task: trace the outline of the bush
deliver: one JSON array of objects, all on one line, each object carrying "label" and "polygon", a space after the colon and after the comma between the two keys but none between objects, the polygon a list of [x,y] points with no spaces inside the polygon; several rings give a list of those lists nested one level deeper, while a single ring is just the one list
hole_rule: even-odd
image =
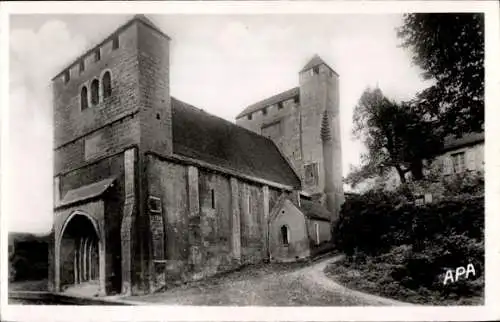
[{"label": "bush", "polygon": [[[417,206],[404,202],[401,197],[378,192],[352,198],[344,204],[338,221],[334,229],[334,240],[337,247],[346,254],[348,259],[355,268],[363,267],[370,270],[384,270],[389,272],[382,277],[378,274],[378,282],[388,283],[388,276],[405,288],[419,293],[434,292],[436,296],[449,299],[481,293],[484,282],[483,270],[484,264],[484,198],[470,197],[443,201],[422,206]],[[461,266],[465,267],[469,264],[473,264],[476,274],[468,279],[443,285],[446,268],[454,270]]]}]

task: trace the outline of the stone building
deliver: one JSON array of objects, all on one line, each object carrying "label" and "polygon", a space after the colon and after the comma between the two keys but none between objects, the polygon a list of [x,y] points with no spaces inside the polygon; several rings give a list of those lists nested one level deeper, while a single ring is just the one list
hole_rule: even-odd
[{"label": "stone building", "polygon": [[236,118],[237,124],[273,140],[283,154],[300,177],[303,184],[303,194],[321,202],[326,205],[333,215],[337,214],[344,199],[342,176],[342,164],[340,130],[339,99],[339,75],[316,54],[299,72],[299,86],[293,88],[251,105],[242,111]]},{"label": "stone building", "polygon": [[[289,158],[292,151],[282,152],[272,140],[171,97],[169,78],[169,37],[144,16],[138,15],[123,25],[101,42],[75,60],[52,80],[54,103],[54,224],[50,250],[50,286],[55,292],[80,284],[93,285],[98,294],[140,294],[152,292],[172,282],[195,280],[236,268],[243,264],[271,260],[294,260],[310,256],[316,247],[331,239],[330,225],[336,214],[325,209],[320,202],[328,203],[330,209],[338,209],[338,186],[323,177],[330,173],[337,174],[339,156],[331,152],[340,150],[333,125],[338,113],[338,89],[332,97],[329,90],[337,88],[336,74],[325,64],[315,64],[302,72],[301,99],[302,109],[309,109],[301,119],[300,158]],[[303,189],[301,161],[305,165],[316,161],[307,189]]]},{"label": "stone building", "polygon": [[[444,140],[442,149],[436,154],[432,160],[424,160],[424,175],[428,176],[432,173],[439,173],[440,178],[445,180],[457,175],[463,175],[467,173],[478,173],[484,176],[484,132],[479,132],[475,133],[467,133],[459,138],[452,136],[447,136]],[[362,190],[368,190],[374,187],[380,187],[391,192],[401,185],[401,181],[397,172],[393,169],[385,176],[366,180],[359,185],[364,187]],[[419,188],[419,194],[426,195],[428,200],[435,200],[440,190],[445,189],[438,183],[428,187],[426,186]],[[411,182],[411,174],[409,171],[405,176],[407,180]]]}]

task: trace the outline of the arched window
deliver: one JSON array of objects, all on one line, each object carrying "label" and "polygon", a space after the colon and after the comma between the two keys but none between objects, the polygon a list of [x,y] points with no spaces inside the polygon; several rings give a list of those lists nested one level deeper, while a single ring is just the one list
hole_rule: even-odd
[{"label": "arched window", "polygon": [[99,102],[99,81],[96,79],[92,81],[91,86],[91,102],[93,105],[97,105]]},{"label": "arched window", "polygon": [[281,232],[282,242],[284,245],[288,245],[289,243],[289,234],[288,227],[284,225],[281,228]]},{"label": "arched window", "polygon": [[102,79],[103,93],[103,98],[106,98],[110,96],[111,94],[111,76],[109,71],[105,72]]},{"label": "arched window", "polygon": [[88,108],[88,91],[86,86],[83,86],[81,90],[81,110],[84,110]]}]

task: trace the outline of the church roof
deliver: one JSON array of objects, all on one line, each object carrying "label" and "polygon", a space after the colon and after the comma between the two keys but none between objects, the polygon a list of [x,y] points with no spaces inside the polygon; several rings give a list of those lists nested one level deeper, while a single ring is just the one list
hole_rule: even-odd
[{"label": "church roof", "polygon": [[287,90],[253,104],[249,106],[236,116],[237,119],[242,117],[246,115],[257,111],[263,108],[292,98],[299,95],[300,91],[299,87],[294,87],[294,88]]},{"label": "church roof", "polygon": [[177,154],[209,163],[247,175],[294,187],[300,187],[300,180],[271,140],[230,122],[205,112],[195,107],[172,97],[173,151]]},{"label": "church roof", "polygon": [[62,206],[66,206],[82,201],[97,197],[103,194],[106,190],[112,186],[115,179],[113,178],[108,178],[103,180],[68,191],[60,202],[57,206],[58,207]]},{"label": "church roof", "polygon": [[302,69],[301,72],[303,72],[312,68],[318,66],[322,64],[326,66],[331,70],[338,76],[338,75],[320,56],[316,54],[311,59]]},{"label": "church roof", "polygon": [[331,213],[322,205],[318,202],[304,199],[301,199],[300,206],[301,211],[302,211],[305,216],[311,219],[323,220],[330,221],[331,217]]}]

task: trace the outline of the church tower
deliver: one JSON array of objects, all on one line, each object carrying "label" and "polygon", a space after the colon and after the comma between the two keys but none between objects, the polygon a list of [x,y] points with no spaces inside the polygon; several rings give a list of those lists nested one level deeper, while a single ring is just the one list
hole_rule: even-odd
[{"label": "church tower", "polygon": [[172,118],[169,77],[169,48],[170,38],[143,15],[136,15],[95,46],[80,56],[52,79],[54,124],[54,233],[54,248],[51,263],[53,274],[50,287],[58,292],[68,285],[98,280],[99,294],[127,293],[149,293],[149,286],[151,248],[149,241],[147,207],[147,179],[143,174],[147,165],[145,153],[171,154],[173,149],[171,122]]},{"label": "church tower", "polygon": [[332,221],[337,217],[343,200],[341,141],[340,138],[339,75],[316,54],[299,72],[299,86],[293,88],[251,105],[242,111],[236,118],[236,123],[241,126],[271,139],[293,167],[301,180],[303,194],[324,204],[332,214]]},{"label": "church tower", "polygon": [[340,133],[339,100],[339,75],[316,54],[304,67],[299,74],[301,121],[301,135],[304,173],[303,174],[303,190],[314,196],[318,196],[330,212],[337,218],[343,198],[342,175],[342,163]]}]

